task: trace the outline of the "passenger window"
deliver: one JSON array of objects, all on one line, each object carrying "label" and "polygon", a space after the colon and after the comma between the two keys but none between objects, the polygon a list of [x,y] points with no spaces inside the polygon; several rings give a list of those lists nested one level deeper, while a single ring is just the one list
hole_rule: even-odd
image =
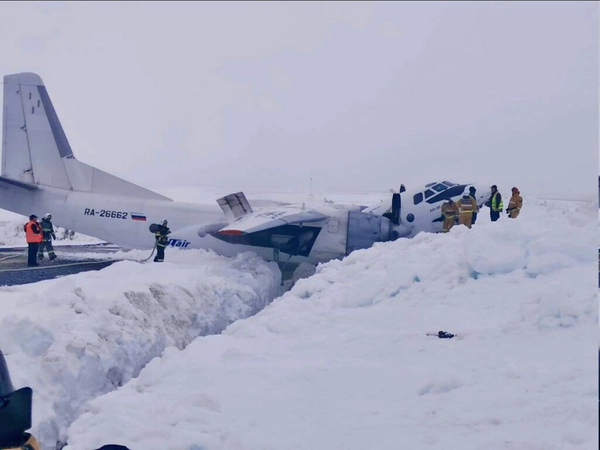
[{"label": "passenger window", "polygon": [[427,199],[434,195],[434,192],[432,190],[428,189],[425,192],[425,198]]},{"label": "passenger window", "polygon": [[433,189],[438,192],[441,192],[445,190],[446,188],[447,187],[442,184],[438,183],[439,184],[434,185],[432,189]]},{"label": "passenger window", "polygon": [[418,193],[414,195],[414,205],[416,205],[422,202],[423,200],[423,195],[422,193]]}]

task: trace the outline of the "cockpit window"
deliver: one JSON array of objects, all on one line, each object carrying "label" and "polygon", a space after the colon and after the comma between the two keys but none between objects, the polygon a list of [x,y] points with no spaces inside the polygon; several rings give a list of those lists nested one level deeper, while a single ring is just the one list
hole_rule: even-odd
[{"label": "cockpit window", "polygon": [[432,189],[438,192],[441,192],[447,189],[447,187],[440,183],[433,185]]},{"label": "cockpit window", "polygon": [[433,183],[429,183],[424,186],[429,187],[430,187],[438,183],[436,182],[431,182]]},{"label": "cockpit window", "polygon": [[432,190],[428,189],[425,192],[425,198],[427,199],[434,195],[434,192]]},{"label": "cockpit window", "polygon": [[413,199],[414,201],[414,205],[416,205],[422,202],[423,200],[423,193],[418,193],[416,194],[415,194]]},{"label": "cockpit window", "polygon": [[447,181],[443,181],[443,183],[447,186],[451,187],[456,185],[456,183],[454,183]]}]

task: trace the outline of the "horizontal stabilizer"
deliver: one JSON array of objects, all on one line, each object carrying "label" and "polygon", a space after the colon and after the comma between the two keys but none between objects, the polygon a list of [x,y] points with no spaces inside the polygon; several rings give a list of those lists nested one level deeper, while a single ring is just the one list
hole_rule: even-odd
[{"label": "horizontal stabilizer", "polygon": [[231,220],[239,219],[247,214],[251,214],[253,211],[243,192],[237,192],[239,193],[230,194],[221,198],[217,199],[217,202],[226,216]]},{"label": "horizontal stabilizer", "polygon": [[221,229],[218,233],[236,235],[253,233],[285,225],[289,225],[320,221],[326,219],[326,216],[315,211],[308,210],[304,210],[299,207],[290,206],[275,210],[267,211],[255,214],[249,214],[237,220],[233,223]]},{"label": "horizontal stabilizer", "polygon": [[4,183],[9,185],[18,187],[24,189],[33,191],[38,189],[38,185],[23,182],[0,176],[0,185]]}]

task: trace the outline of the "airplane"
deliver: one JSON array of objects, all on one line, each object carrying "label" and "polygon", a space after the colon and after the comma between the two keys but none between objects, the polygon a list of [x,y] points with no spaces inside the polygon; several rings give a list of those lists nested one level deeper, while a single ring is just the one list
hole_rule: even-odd
[{"label": "airplane", "polygon": [[[191,249],[209,249],[218,254],[230,257],[245,251],[254,251],[267,261],[315,264],[345,257],[354,250],[368,248],[375,243],[415,236],[419,232],[442,232],[441,206],[449,197],[457,201],[469,184],[458,184],[446,181],[429,183],[424,188],[409,192],[402,186],[400,191],[372,206],[336,204],[332,202],[289,204],[253,209],[242,191],[217,199],[217,206],[179,202],[119,178],[76,159],[42,79],[35,73],[19,73],[4,76],[2,167],[0,178],[0,208],[27,216],[50,211],[55,225],[101,239],[127,249],[152,249],[156,240],[148,225],[166,220],[171,231],[168,247]],[[479,194],[476,200],[480,207],[490,198],[489,189],[475,186]]]}]

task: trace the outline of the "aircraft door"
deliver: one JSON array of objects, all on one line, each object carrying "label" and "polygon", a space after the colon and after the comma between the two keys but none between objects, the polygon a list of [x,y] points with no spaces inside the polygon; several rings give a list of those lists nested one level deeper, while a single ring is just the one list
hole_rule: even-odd
[{"label": "aircraft door", "polygon": [[350,254],[353,250],[369,248],[376,242],[388,241],[390,238],[390,220],[384,217],[368,213],[350,211],[348,217],[348,224],[346,250],[346,255]]}]

